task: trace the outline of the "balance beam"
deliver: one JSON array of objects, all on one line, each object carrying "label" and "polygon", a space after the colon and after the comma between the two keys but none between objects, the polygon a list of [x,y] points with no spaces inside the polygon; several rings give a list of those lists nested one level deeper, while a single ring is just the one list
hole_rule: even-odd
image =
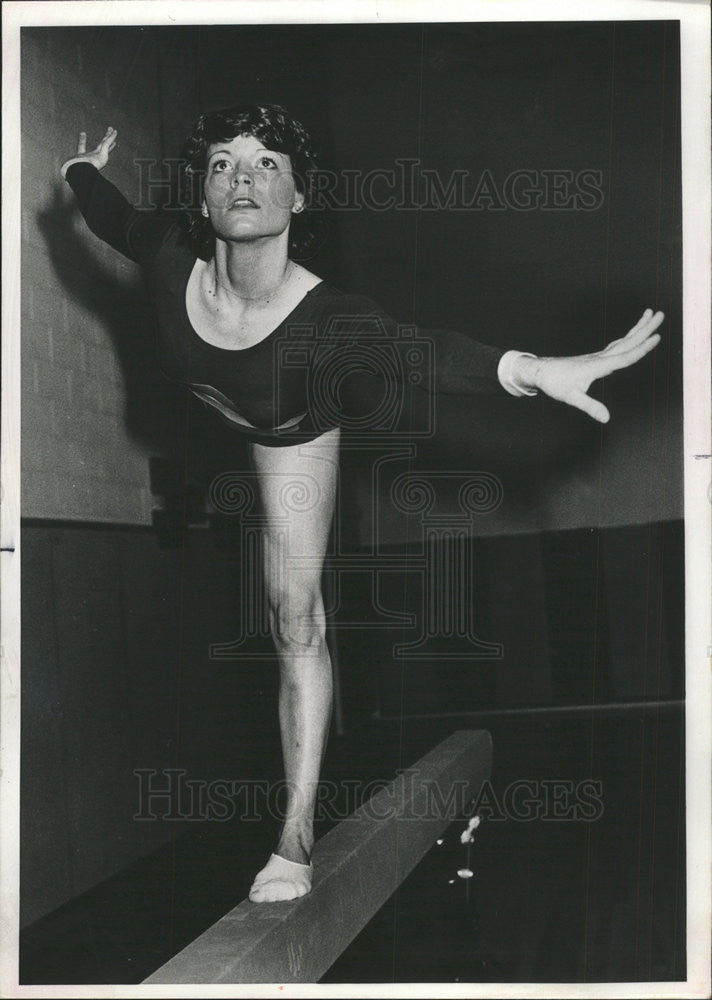
[{"label": "balance beam", "polygon": [[492,739],[487,731],[456,731],[326,834],[313,848],[314,876],[312,892],[293,901],[255,904],[246,899],[145,980],[145,984],[289,983],[316,983],[425,855],[445,828],[460,814],[491,773]]}]

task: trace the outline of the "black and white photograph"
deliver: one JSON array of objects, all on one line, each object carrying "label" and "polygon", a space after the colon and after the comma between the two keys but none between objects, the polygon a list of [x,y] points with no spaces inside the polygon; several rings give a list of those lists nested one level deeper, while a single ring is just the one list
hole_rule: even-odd
[{"label": "black and white photograph", "polygon": [[710,875],[710,342],[709,5],[692,3],[403,5],[130,3],[3,4],[2,767],[2,992],[4,996],[710,996]]}]

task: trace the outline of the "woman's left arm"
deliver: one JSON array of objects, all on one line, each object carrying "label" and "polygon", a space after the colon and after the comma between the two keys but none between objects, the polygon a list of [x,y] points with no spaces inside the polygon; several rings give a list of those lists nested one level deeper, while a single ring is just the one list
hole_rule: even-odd
[{"label": "woman's left arm", "polygon": [[641,318],[626,336],[612,342],[599,352],[571,357],[542,358],[513,352],[511,358],[504,357],[502,368],[507,368],[509,378],[522,394],[535,395],[539,390],[555,399],[576,407],[603,424],[610,420],[610,413],[604,404],[588,395],[588,389],[593,382],[610,374],[616,370],[631,366],[652,350],[662,338],[655,331],[664,320],[664,314],[647,308]]},{"label": "woman's left arm", "polygon": [[328,336],[338,348],[340,361],[339,374],[342,379],[350,367],[356,395],[374,382],[380,392],[385,382],[411,383],[410,371],[406,363],[385,365],[378,359],[380,340],[406,354],[421,341],[430,344],[433,366],[428,378],[413,380],[412,384],[431,394],[474,395],[500,393],[503,389],[515,396],[536,395],[539,391],[582,410],[604,424],[611,416],[603,404],[586,394],[592,382],[618,369],[631,366],[656,346],[661,338],[655,331],[664,319],[663,313],[647,309],[635,327],[624,337],[611,343],[601,351],[584,355],[559,358],[540,357],[517,350],[507,350],[482,343],[456,331],[423,329],[398,324],[370,299],[358,296],[334,300],[339,312],[330,319]]}]

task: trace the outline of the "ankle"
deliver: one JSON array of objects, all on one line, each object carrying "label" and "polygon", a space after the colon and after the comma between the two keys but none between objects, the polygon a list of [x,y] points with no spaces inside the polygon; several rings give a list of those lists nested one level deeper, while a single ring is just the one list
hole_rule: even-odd
[{"label": "ankle", "polygon": [[292,831],[285,829],[280,836],[275,853],[288,860],[304,864],[310,863],[314,840],[312,832],[302,831]]}]

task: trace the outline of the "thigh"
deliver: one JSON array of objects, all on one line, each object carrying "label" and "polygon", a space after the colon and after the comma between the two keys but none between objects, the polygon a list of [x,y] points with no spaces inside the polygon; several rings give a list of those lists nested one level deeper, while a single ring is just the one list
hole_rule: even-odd
[{"label": "thigh", "polygon": [[255,443],[249,445],[250,462],[256,474],[263,517],[263,545],[265,581],[271,590],[318,589],[337,496],[340,429],[336,428],[307,443],[272,448]]}]

